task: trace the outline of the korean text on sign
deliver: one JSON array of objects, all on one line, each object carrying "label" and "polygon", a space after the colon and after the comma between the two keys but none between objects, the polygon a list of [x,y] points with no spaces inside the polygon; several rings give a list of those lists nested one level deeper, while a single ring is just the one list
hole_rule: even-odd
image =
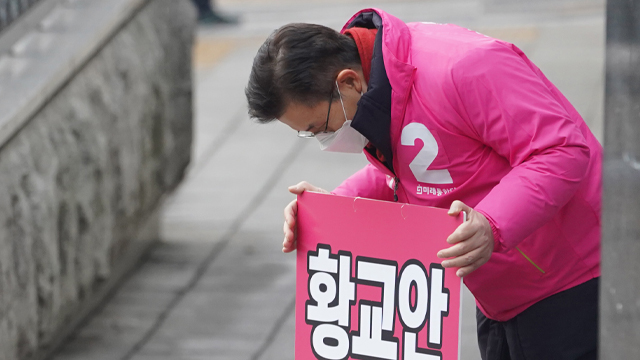
[{"label": "korean text on sign", "polygon": [[[441,359],[442,333],[442,318],[449,314],[449,292],[444,286],[444,270],[440,264],[431,264],[428,272],[422,263],[413,259],[404,263],[398,273],[398,262],[358,256],[355,260],[355,272],[352,271],[352,254],[348,252],[331,253],[331,246],[324,244],[317,244],[317,252],[308,252],[308,290],[310,299],[306,303],[306,323],[312,326],[311,341],[313,352],[319,359],[369,358],[382,359],[399,359],[399,339],[394,336],[395,317],[397,313],[402,327],[403,346],[402,359],[411,360],[429,360]],[[378,287],[382,295],[380,301],[364,300],[356,301],[356,285]],[[418,333],[427,325],[428,348],[422,349],[417,346]],[[357,305],[358,317],[358,331],[351,330],[351,305]]]}]

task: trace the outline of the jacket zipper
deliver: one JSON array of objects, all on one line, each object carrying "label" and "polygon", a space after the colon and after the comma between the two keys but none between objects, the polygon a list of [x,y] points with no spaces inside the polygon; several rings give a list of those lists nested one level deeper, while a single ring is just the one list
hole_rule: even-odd
[{"label": "jacket zipper", "polygon": [[397,195],[399,184],[399,178],[396,176],[394,179],[394,202],[398,202],[398,195]]},{"label": "jacket zipper", "polygon": [[[394,174],[394,202],[398,202],[398,195],[397,195],[399,184],[399,178]],[[405,113],[409,98],[409,94],[407,93],[404,98],[403,101],[402,109],[401,113],[402,115],[402,119],[404,119]],[[410,76],[409,83],[412,87],[417,67],[416,69],[415,66]],[[402,121],[399,121],[400,125],[401,125]],[[408,204],[408,197],[406,200]],[[406,196],[406,191],[405,194]]]},{"label": "jacket zipper", "polygon": [[367,151],[364,151],[365,155],[370,163],[373,165],[379,170],[386,175],[394,177],[394,203],[399,201],[398,197],[399,179],[397,175],[391,171],[385,166],[375,157]]},{"label": "jacket zipper", "polygon": [[543,274],[545,274],[545,271],[541,268],[523,252],[517,246],[516,248],[526,260],[527,260]]}]

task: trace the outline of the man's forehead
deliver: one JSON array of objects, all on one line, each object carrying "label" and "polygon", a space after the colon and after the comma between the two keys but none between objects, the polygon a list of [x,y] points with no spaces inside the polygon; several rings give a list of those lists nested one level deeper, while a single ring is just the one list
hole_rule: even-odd
[{"label": "man's forehead", "polygon": [[319,111],[323,107],[327,105],[321,101],[311,105],[299,102],[289,102],[285,109],[285,112],[303,113],[314,113]]},{"label": "man's forehead", "polygon": [[320,119],[322,113],[327,110],[322,108],[327,106],[319,103],[314,106],[311,106],[291,101],[285,109],[285,112],[280,116],[279,121],[288,125],[294,129],[300,131],[308,130],[315,125],[319,121],[324,119]]}]

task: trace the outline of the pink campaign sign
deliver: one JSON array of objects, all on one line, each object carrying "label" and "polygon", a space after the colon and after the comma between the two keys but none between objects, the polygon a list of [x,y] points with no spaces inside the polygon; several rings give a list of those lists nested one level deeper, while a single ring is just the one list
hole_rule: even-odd
[{"label": "pink campaign sign", "polygon": [[421,206],[306,192],[298,197],[298,233],[295,355],[297,360],[316,359],[357,359],[456,360],[459,356],[459,344],[461,279],[455,276],[456,269],[443,269],[435,253],[447,246],[446,239],[462,221],[462,215],[456,218],[447,215],[447,210]]}]

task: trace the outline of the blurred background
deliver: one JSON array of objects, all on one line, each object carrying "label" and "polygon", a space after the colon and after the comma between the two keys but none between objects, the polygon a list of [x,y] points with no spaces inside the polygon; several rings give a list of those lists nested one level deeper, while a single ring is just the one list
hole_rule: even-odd
[{"label": "blurred background", "polygon": [[[357,10],[376,6],[407,22],[420,21],[455,24],[516,44],[572,102],[601,142],[603,137],[605,33],[605,0],[424,0],[417,1],[304,0],[214,0],[211,13],[198,15],[192,2],[187,0],[0,0],[0,177],[6,178],[0,196],[0,217],[6,220],[0,242],[0,359],[173,359],[293,359],[295,255],[281,253],[283,207],[294,198],[285,188],[304,180],[329,190],[367,163],[363,156],[320,152],[316,141],[297,138],[295,132],[280,123],[259,126],[248,118],[244,90],[256,50],[274,29],[291,22],[319,23],[338,30]],[[464,291],[461,360],[479,359],[475,334],[475,306],[470,292]]]}]

